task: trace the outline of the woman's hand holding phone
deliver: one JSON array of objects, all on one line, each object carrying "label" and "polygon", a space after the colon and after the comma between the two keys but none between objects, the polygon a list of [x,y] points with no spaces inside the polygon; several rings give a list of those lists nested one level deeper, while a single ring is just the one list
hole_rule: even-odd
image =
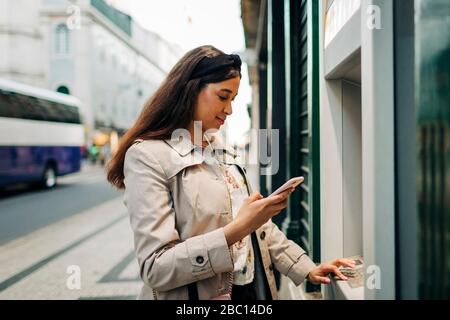
[{"label": "woman's hand holding phone", "polygon": [[236,218],[224,228],[225,235],[228,245],[231,245],[247,236],[267,222],[274,216],[278,214],[287,207],[289,194],[296,190],[294,188],[304,181],[304,177],[296,177],[289,180],[269,196],[265,198],[258,192],[253,193],[242,205]]},{"label": "woman's hand holding phone", "polygon": [[293,192],[296,189],[291,187],[278,194],[264,198],[259,192],[255,192],[247,198],[241,207],[237,216],[231,223],[224,227],[225,236],[227,240],[228,245],[231,245],[247,236],[267,222],[274,216],[278,214],[287,207],[289,194]]}]

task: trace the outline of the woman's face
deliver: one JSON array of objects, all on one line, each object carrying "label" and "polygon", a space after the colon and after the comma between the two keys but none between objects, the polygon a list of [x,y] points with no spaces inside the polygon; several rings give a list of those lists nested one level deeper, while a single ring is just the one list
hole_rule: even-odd
[{"label": "woman's face", "polygon": [[194,116],[194,121],[202,121],[202,131],[204,132],[208,130],[218,130],[225,122],[227,117],[232,114],[232,102],[238,93],[240,81],[240,77],[236,77],[217,83],[211,83],[206,85],[206,87],[201,90],[198,96],[197,104]]}]

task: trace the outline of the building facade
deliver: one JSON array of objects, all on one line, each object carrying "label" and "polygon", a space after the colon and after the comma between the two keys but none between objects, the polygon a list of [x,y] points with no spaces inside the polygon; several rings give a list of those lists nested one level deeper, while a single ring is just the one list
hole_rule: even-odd
[{"label": "building facade", "polygon": [[[280,185],[284,179],[299,175],[305,176],[305,183],[291,199],[287,212],[279,216],[277,222],[291,239],[307,250],[316,263],[342,257],[352,257],[361,263],[349,282],[334,281],[320,290],[324,299],[395,299],[446,298],[450,297],[449,232],[450,195],[448,185],[450,180],[448,96],[450,92],[449,37],[450,5],[448,1],[408,0],[310,0],[260,1],[242,0],[242,10],[247,49],[255,51],[259,61],[249,68],[254,95],[252,118],[253,128],[276,128],[280,130],[280,181],[276,175],[260,177],[260,189],[269,192]],[[304,298],[319,288],[309,286],[296,288],[288,279],[281,277],[280,288],[285,298]]]},{"label": "building facade", "polygon": [[0,76],[21,82],[73,95],[81,100],[84,107],[83,112],[87,141],[91,142],[100,131],[107,134],[114,132],[121,134],[130,126],[148,97],[153,93],[182,53],[178,47],[169,43],[157,35],[142,28],[128,15],[110,6],[104,0],[81,0],[77,1],[59,0],[46,0],[16,1],[0,0],[4,15],[0,17],[0,41],[4,58],[0,64]]}]

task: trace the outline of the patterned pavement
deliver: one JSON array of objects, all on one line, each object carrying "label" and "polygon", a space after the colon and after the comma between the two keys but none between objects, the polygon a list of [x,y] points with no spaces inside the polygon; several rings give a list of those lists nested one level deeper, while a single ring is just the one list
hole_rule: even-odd
[{"label": "patterned pavement", "polygon": [[133,251],[132,233],[129,225],[128,216],[121,197],[119,197],[37,230],[27,235],[11,241],[0,247],[0,299],[135,299],[140,290],[141,282],[138,276],[138,268]]}]

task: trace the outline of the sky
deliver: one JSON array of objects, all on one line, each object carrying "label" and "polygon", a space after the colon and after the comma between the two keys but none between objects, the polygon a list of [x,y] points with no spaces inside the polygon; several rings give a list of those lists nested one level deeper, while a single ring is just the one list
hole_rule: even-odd
[{"label": "sky", "polygon": [[[143,27],[160,35],[165,39],[180,46],[184,52],[201,45],[210,44],[227,53],[239,53],[245,51],[245,45],[240,6],[240,0],[111,0],[107,1],[130,15]],[[243,76],[238,94],[233,105],[233,115],[227,119],[229,129],[227,133],[231,143],[239,143],[243,135],[250,127],[250,121],[247,111],[247,104],[251,103],[251,91],[248,81],[247,67],[244,63],[242,70]]]}]

